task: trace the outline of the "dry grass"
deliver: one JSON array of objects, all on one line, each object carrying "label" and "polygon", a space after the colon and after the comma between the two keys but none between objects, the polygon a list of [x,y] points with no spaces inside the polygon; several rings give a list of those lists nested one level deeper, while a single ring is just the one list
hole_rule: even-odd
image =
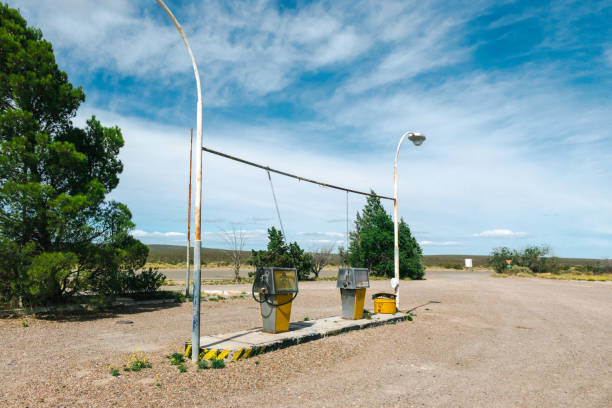
[{"label": "dry grass", "polygon": [[[147,262],[143,268],[150,268],[167,269],[186,269],[186,262],[173,263],[157,262]],[[228,268],[232,267],[226,262],[209,262],[202,265],[202,269],[211,269]],[[249,265],[242,265],[240,269],[254,269]],[[193,270],[193,263],[190,268]]]},{"label": "dry grass", "polygon": [[[254,278],[241,278],[241,280],[239,281],[232,279],[205,280],[202,280],[202,285],[222,285],[245,284],[249,284],[253,283]],[[185,281],[167,280],[164,286],[177,286],[182,287],[185,285]]]},{"label": "dry grass", "polygon": [[557,274],[553,273],[538,273],[540,274],[521,272],[516,274],[499,273],[495,273],[491,275],[491,277],[498,278],[505,278],[513,276],[519,277],[551,279],[558,280],[571,280],[594,281],[612,281],[612,274],[596,274],[566,273],[561,273]]},{"label": "dry grass", "polygon": [[568,280],[574,280],[597,281],[612,281],[612,274],[591,274],[569,273],[558,274],[546,273],[535,275],[539,277],[547,279]]}]

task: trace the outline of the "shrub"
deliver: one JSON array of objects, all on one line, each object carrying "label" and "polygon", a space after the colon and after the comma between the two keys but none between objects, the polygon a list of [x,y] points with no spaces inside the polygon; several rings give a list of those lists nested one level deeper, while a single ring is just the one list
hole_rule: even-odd
[{"label": "shrub", "polygon": [[223,359],[212,359],[211,362],[211,368],[216,369],[221,369],[225,367],[225,363]]},{"label": "shrub", "polygon": [[606,259],[596,265],[593,269],[593,273],[596,274],[612,274],[612,260]]},{"label": "shrub", "polygon": [[147,360],[145,353],[140,351],[136,352],[132,352],[132,353],[128,361],[128,365],[123,367],[124,371],[129,371],[138,372],[145,368],[151,368],[152,366]]},{"label": "shrub", "polygon": [[148,268],[137,273],[133,270],[129,270],[122,273],[119,279],[120,287],[118,292],[124,294],[137,293],[151,293],[156,291],[165,284],[166,279],[165,275],[159,272],[157,268]]},{"label": "shrub", "polygon": [[[542,273],[558,271],[560,267],[558,258],[554,257],[546,257],[551,251],[549,246],[544,245],[540,246],[529,246],[521,251],[511,250],[506,247],[495,248],[491,253],[488,263],[496,272],[501,273],[505,271],[509,273],[517,273],[514,269],[518,267],[528,268],[529,272],[536,273]],[[506,267],[506,259],[512,259],[513,271]]]},{"label": "shrub", "polygon": [[448,269],[462,270],[463,268],[463,266],[459,264],[446,264],[442,265],[443,268]]},{"label": "shrub", "polygon": [[182,353],[176,352],[169,356],[168,356],[171,360],[171,365],[177,365],[177,366],[185,362],[185,355]]},{"label": "shrub", "polygon": [[522,273],[527,274],[531,274],[533,273],[532,270],[526,267],[522,266],[514,266],[511,268],[507,268],[505,272],[505,273],[512,274],[517,274]]},{"label": "shrub", "polygon": [[519,258],[518,252],[513,251],[506,247],[494,248],[489,257],[488,264],[498,273],[503,273],[506,269],[506,259],[512,259],[514,265]]},{"label": "shrub", "polygon": [[[252,258],[250,263],[258,268],[266,266],[296,268],[299,280],[307,280],[312,269],[312,259],[311,255],[307,253],[295,242],[287,244],[281,231],[277,230],[274,226],[268,229],[268,235],[269,241],[266,250],[262,250],[258,251],[252,250]],[[253,275],[249,272],[249,276]]]},{"label": "shrub", "polygon": [[[369,196],[362,212],[357,214],[355,222],[355,230],[350,235],[350,243],[348,253],[349,265],[356,267],[364,267],[370,269],[373,275],[390,277],[394,275],[394,224],[392,218],[385,210],[378,197]],[[421,279],[425,273],[422,263],[422,251],[418,243],[412,234],[407,223],[402,218],[398,224],[399,248],[399,270],[400,278]]]}]

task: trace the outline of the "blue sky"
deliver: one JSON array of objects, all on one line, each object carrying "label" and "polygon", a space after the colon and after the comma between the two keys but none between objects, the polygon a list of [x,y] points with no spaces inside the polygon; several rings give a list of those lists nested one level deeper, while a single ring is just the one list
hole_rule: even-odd
[{"label": "blue sky", "polygon": [[[427,134],[428,140],[419,149],[405,143],[399,156],[399,212],[408,222],[426,254],[485,254],[498,245],[520,248],[530,244],[550,244],[556,256],[612,258],[612,2],[448,1],[338,1],[248,2],[168,0],[168,5],[184,27],[198,61],[204,90],[204,145],[301,175],[392,196],[393,155],[401,134],[409,129]],[[190,60],[176,30],[155,1],[9,0],[54,46],[58,63],[73,83],[82,85],[88,97],[74,122],[82,123],[94,113],[106,125],[120,125],[127,144],[121,154],[125,166],[120,185],[110,196],[130,206],[137,226],[133,234],[148,243],[184,244],[186,227],[186,193],[189,128],[195,127],[195,86]],[[222,230],[245,229],[249,247],[263,247],[266,227],[278,225],[266,173],[206,154],[204,158],[204,246],[223,247]],[[345,194],[273,175],[287,236],[308,249],[345,240]],[[363,197],[349,196],[350,218],[365,204]]]}]

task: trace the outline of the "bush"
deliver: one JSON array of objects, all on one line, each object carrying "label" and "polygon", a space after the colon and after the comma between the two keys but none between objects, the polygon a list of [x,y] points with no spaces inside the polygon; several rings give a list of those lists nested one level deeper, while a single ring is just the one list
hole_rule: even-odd
[{"label": "bush", "polygon": [[606,259],[599,264],[595,273],[600,274],[612,274],[612,260]]},{"label": "bush", "polygon": [[463,266],[459,264],[445,264],[441,266],[446,269],[451,269],[462,270],[463,268]]},{"label": "bush", "polygon": [[10,307],[17,307],[20,299],[27,295],[29,285],[28,270],[31,263],[35,245],[31,244],[21,247],[15,243],[5,242],[0,242],[0,303],[6,304]]},{"label": "bush", "polygon": [[502,273],[507,269],[506,264],[506,259],[512,259],[514,264],[516,264],[519,257],[518,253],[515,251],[513,251],[506,247],[500,247],[494,249],[490,254],[488,264],[498,273]]},{"label": "bush", "polygon": [[[350,235],[350,243],[348,253],[348,259],[351,266],[369,268],[373,276],[383,276],[390,277],[394,276],[394,224],[392,218],[385,210],[381,203],[380,198],[373,196],[368,196],[366,204],[361,212],[356,214],[355,229]],[[399,278],[422,279],[425,273],[422,263],[422,251],[418,243],[412,234],[407,223],[402,218],[398,224],[399,248]]]},{"label": "bush", "polygon": [[157,268],[148,268],[148,270],[143,270],[138,273],[132,270],[127,271],[121,274],[120,279],[120,293],[124,294],[139,293],[151,293],[156,291],[165,284],[166,279],[165,275],[159,272]]},{"label": "bush", "polygon": [[223,359],[215,359],[211,360],[211,368],[216,369],[220,369],[225,368],[225,363]]},{"label": "bush", "polygon": [[517,273],[506,266],[506,260],[511,259],[514,270],[517,266],[527,268],[529,272],[538,273],[553,272],[558,271],[560,267],[558,258],[545,256],[551,252],[550,247],[543,245],[541,246],[531,246],[527,247],[521,251],[513,250],[506,247],[495,248],[491,253],[488,263],[496,272],[501,273],[505,271],[509,273]]},{"label": "bush", "polygon": [[[252,257],[250,263],[258,268],[267,266],[272,267],[278,267],[297,268],[298,280],[308,280],[312,269],[312,256],[299,247],[296,241],[287,245],[282,232],[273,227],[268,230],[268,235],[269,241],[266,250],[262,250],[258,251],[252,250]],[[253,275],[250,272],[249,276]]]},{"label": "bush", "polygon": [[517,274],[522,273],[527,274],[531,274],[533,273],[532,270],[526,267],[522,266],[514,266],[511,268],[507,268],[505,272],[505,273],[512,274]]}]

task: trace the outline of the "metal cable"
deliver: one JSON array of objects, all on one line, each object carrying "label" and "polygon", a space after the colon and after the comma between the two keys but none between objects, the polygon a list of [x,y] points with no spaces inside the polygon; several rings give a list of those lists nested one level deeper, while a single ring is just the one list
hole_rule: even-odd
[{"label": "metal cable", "polygon": [[394,201],[394,198],[386,196],[370,193],[360,191],[343,187],[321,182],[282,171],[278,170],[252,162],[224,153],[210,149],[206,147],[202,147],[203,151],[210,153],[232,160],[268,171],[268,172],[272,172],[303,181],[323,186],[356,194],[367,196],[376,197],[383,199]]},{"label": "metal cable", "polygon": [[267,172],[270,184],[273,197],[276,210],[280,225],[285,241],[288,239],[285,233],[278,205],[276,197],[275,192],[271,178],[270,171],[268,170]]},{"label": "metal cable", "polygon": [[346,195],[346,248],[348,251],[349,233],[349,194],[347,190]]}]

